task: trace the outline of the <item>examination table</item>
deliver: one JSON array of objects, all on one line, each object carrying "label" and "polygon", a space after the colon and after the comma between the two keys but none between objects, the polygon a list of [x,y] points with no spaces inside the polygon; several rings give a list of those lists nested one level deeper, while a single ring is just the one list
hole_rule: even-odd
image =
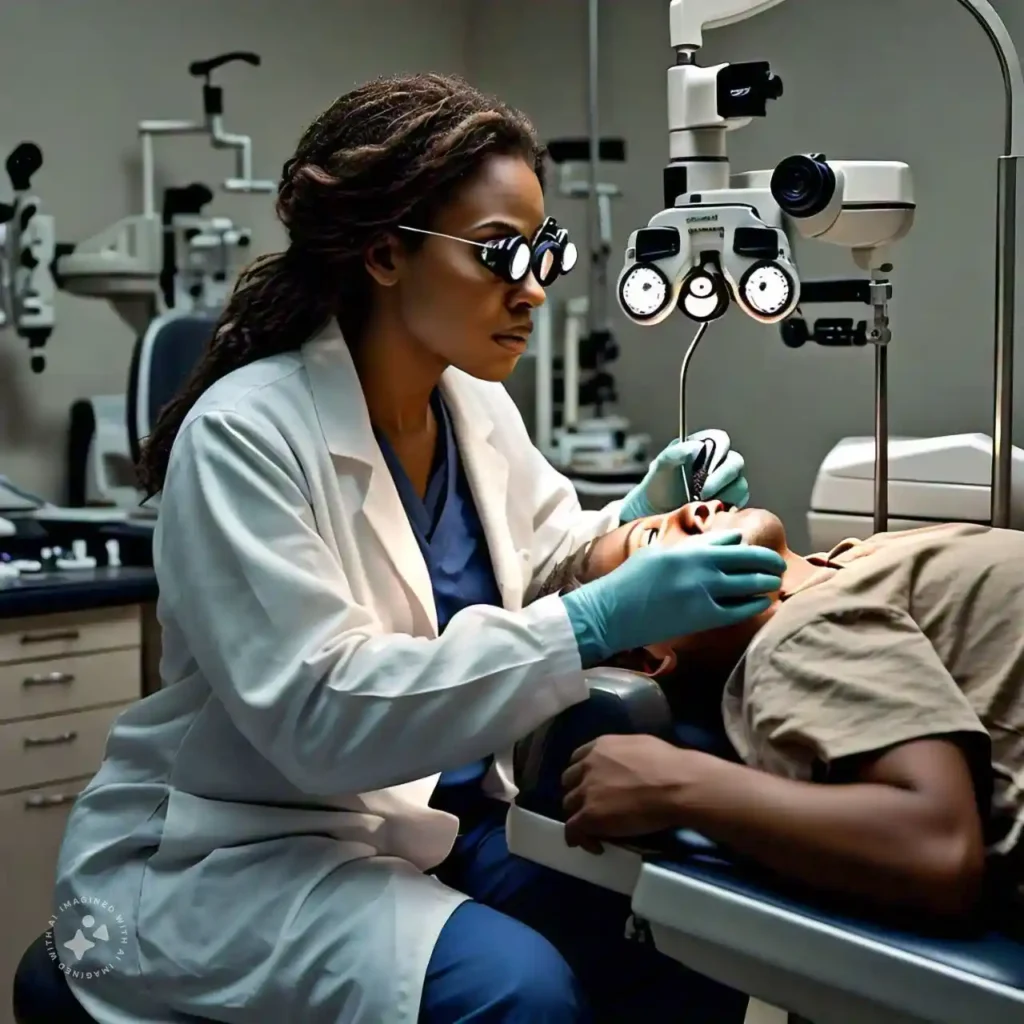
[{"label": "examination table", "polygon": [[680,743],[669,705],[660,688],[647,677],[613,668],[589,672],[590,699],[558,716],[518,745],[515,758],[519,795],[507,821],[508,845],[515,854],[632,897],[634,935],[696,970],[774,1006],[819,1024],[1021,1024],[1024,1020],[1024,943],[996,931],[956,939],[909,932],[821,909],[750,866],[740,864],[704,837],[685,831],[648,838],[632,846],[606,845],[601,856],[565,846],[560,778],[574,749],[604,734],[645,733]]},{"label": "examination table", "polygon": [[[607,845],[600,857],[564,845],[560,778],[574,749],[603,734],[649,733],[673,742],[683,741],[661,689],[647,677],[605,668],[589,674],[590,700],[561,714],[516,747],[516,772],[520,793],[508,819],[508,841],[513,853],[632,897],[636,938],[649,940],[686,965],[765,1002],[820,1024],[1021,1024],[1024,1020],[1024,944],[996,932],[965,939],[940,938],[891,928],[821,910],[747,867],[732,862],[727,853],[694,833],[681,832],[644,839],[644,854],[620,845]],[[24,957],[15,982],[15,1018],[19,1024],[89,1024],[40,937]]]}]

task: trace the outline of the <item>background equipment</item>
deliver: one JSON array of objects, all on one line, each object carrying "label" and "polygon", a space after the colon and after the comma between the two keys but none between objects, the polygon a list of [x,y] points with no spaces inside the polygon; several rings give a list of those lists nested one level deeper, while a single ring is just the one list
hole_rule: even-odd
[{"label": "background equipment", "polygon": [[23,142],[6,159],[14,197],[13,204],[0,204],[0,326],[7,324],[30,343],[33,370],[40,373],[46,366],[41,350],[55,325],[54,296],[57,288],[76,295],[106,299],[137,334],[142,334],[153,319],[170,310],[207,310],[221,307],[252,238],[249,229],[236,227],[229,219],[203,212],[213,198],[213,190],[199,183],[165,189],[158,205],[154,148],[157,137],[196,135],[208,137],[213,148],[234,151],[235,173],[220,186],[227,192],[269,194],[277,190],[275,181],[254,179],[251,138],[225,130],[223,89],[210,81],[214,71],[236,61],[259,67],[259,55],[237,51],[190,64],[190,74],[203,80],[203,120],[145,120],[138,125],[141,153],[143,212],[126,217],[78,244],[56,243],[53,217],[42,213],[40,200],[30,192],[30,181],[44,160],[38,145]]},{"label": "background equipment", "polygon": [[538,310],[538,331],[534,351],[536,355],[536,443],[554,465],[571,479],[584,504],[600,507],[608,501],[625,495],[643,476],[648,466],[649,435],[631,434],[629,420],[611,411],[618,400],[617,385],[609,366],[619,358],[619,348],[612,331],[608,310],[608,265],[612,252],[612,200],[622,194],[618,185],[601,180],[603,164],[622,164],[627,157],[624,139],[601,137],[599,111],[599,0],[588,0],[588,137],[579,139],[556,139],[548,143],[548,153],[557,170],[559,194],[569,199],[584,200],[587,208],[588,294],[570,299],[563,308],[560,355],[555,346],[555,314],[545,306]]}]

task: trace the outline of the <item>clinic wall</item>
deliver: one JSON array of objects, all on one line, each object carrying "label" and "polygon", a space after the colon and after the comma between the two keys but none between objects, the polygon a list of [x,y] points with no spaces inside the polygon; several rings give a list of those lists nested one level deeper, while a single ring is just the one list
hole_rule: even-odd
[{"label": "clinic wall", "polygon": [[[896,249],[890,363],[890,404],[892,433],[926,435],[967,431],[991,432],[992,320],[996,152],[1002,143],[1002,91],[998,68],[983,33],[954,0],[789,0],[756,19],[710,34],[702,63],[768,58],[785,83],[785,97],[771,107],[769,118],[731,136],[730,151],[735,169],[769,167],[793,152],[822,151],[834,158],[901,159],[914,169],[919,210],[913,234]],[[783,514],[797,550],[806,543],[804,516],[818,463],[838,438],[873,431],[872,351],[786,350],[776,330],[758,327],[735,312],[709,331],[691,371],[691,423],[726,427],[746,457],[755,499]],[[586,0],[483,0],[471,10],[470,75],[533,114],[545,138],[585,130]],[[629,163],[613,175],[627,193],[615,208],[616,251],[613,284],[627,234],[661,208],[661,172],[667,155],[665,70],[671,62],[667,0],[602,0],[602,122],[605,133],[623,135],[629,145]],[[614,309],[623,355],[615,367],[624,413],[660,445],[671,437],[677,417],[676,386],[679,360],[692,331],[680,316],[658,329],[634,328]],[[797,252],[804,277],[836,276],[854,269],[842,249],[801,243]],[[1024,2],[993,0],[1015,40],[1024,52]],[[528,411],[532,409],[529,363],[523,362],[512,389]],[[581,224],[573,203],[551,199],[554,210]],[[1018,402],[1016,444],[1024,446]]]},{"label": "clinic wall", "polygon": [[[200,83],[186,74],[190,61],[235,49],[255,50],[264,58],[261,69],[238,65],[223,72],[227,128],[253,136],[256,176],[275,179],[305,124],[337,95],[363,79],[384,73],[420,70],[463,71],[467,0],[107,0],[0,0],[0,155],[27,137],[40,143],[46,163],[33,184],[56,221],[59,239],[79,240],[140,209],[136,125],[142,119],[201,117]],[[123,392],[134,335],[104,302],[61,295],[58,299],[59,324],[48,346],[48,369],[41,377],[30,373],[26,345],[10,331],[0,331],[0,472],[53,500],[61,500],[65,484],[64,453],[69,405],[80,396]],[[187,139],[167,141],[158,150],[158,170],[163,184],[209,183],[213,187],[232,172],[231,155],[214,153],[201,142]],[[281,241],[270,198],[220,195],[215,208],[254,230],[254,254],[278,247]]]}]

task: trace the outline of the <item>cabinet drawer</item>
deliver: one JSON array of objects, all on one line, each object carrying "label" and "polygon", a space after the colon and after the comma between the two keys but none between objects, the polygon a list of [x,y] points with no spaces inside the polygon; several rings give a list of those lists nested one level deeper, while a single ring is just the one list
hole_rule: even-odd
[{"label": "cabinet drawer", "polygon": [[[46,931],[53,911],[53,894],[57,859],[67,820],[75,796],[90,780],[84,778],[59,785],[53,785],[22,793],[0,796],[0,866],[10,883],[4,887],[3,925],[0,929],[0,975],[9,987],[21,956],[33,940]],[[0,1021],[11,1021],[9,996],[0,1010]]]},{"label": "cabinet drawer", "polygon": [[0,619],[0,664],[23,661],[75,655],[141,645],[141,627],[138,605],[119,608],[107,608],[95,610],[15,619]]},{"label": "cabinet drawer", "polygon": [[88,655],[0,665],[0,723],[33,716],[65,713],[105,703],[124,703],[139,699],[141,695],[141,651],[130,648]]},{"label": "cabinet drawer", "polygon": [[0,725],[0,789],[5,790],[46,784],[56,780],[94,774],[100,765],[111,724],[125,706],[119,706]]}]

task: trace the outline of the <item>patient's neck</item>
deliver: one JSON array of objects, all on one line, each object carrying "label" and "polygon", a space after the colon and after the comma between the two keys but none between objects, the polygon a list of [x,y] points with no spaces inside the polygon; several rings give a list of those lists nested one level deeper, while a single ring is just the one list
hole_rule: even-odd
[{"label": "patient's neck", "polygon": [[783,575],[781,593],[783,600],[788,595],[795,592],[805,585],[808,581],[819,569],[805,558],[787,549],[782,553],[786,563],[786,569]]},{"label": "patient's neck", "polygon": [[740,662],[753,639],[772,619],[787,596],[805,585],[818,569],[804,558],[787,549],[782,553],[786,562],[781,591],[771,597],[771,606],[760,614],[735,625],[689,637],[677,651],[677,663],[672,675],[673,682],[698,682],[706,686],[716,686],[724,682]]}]

